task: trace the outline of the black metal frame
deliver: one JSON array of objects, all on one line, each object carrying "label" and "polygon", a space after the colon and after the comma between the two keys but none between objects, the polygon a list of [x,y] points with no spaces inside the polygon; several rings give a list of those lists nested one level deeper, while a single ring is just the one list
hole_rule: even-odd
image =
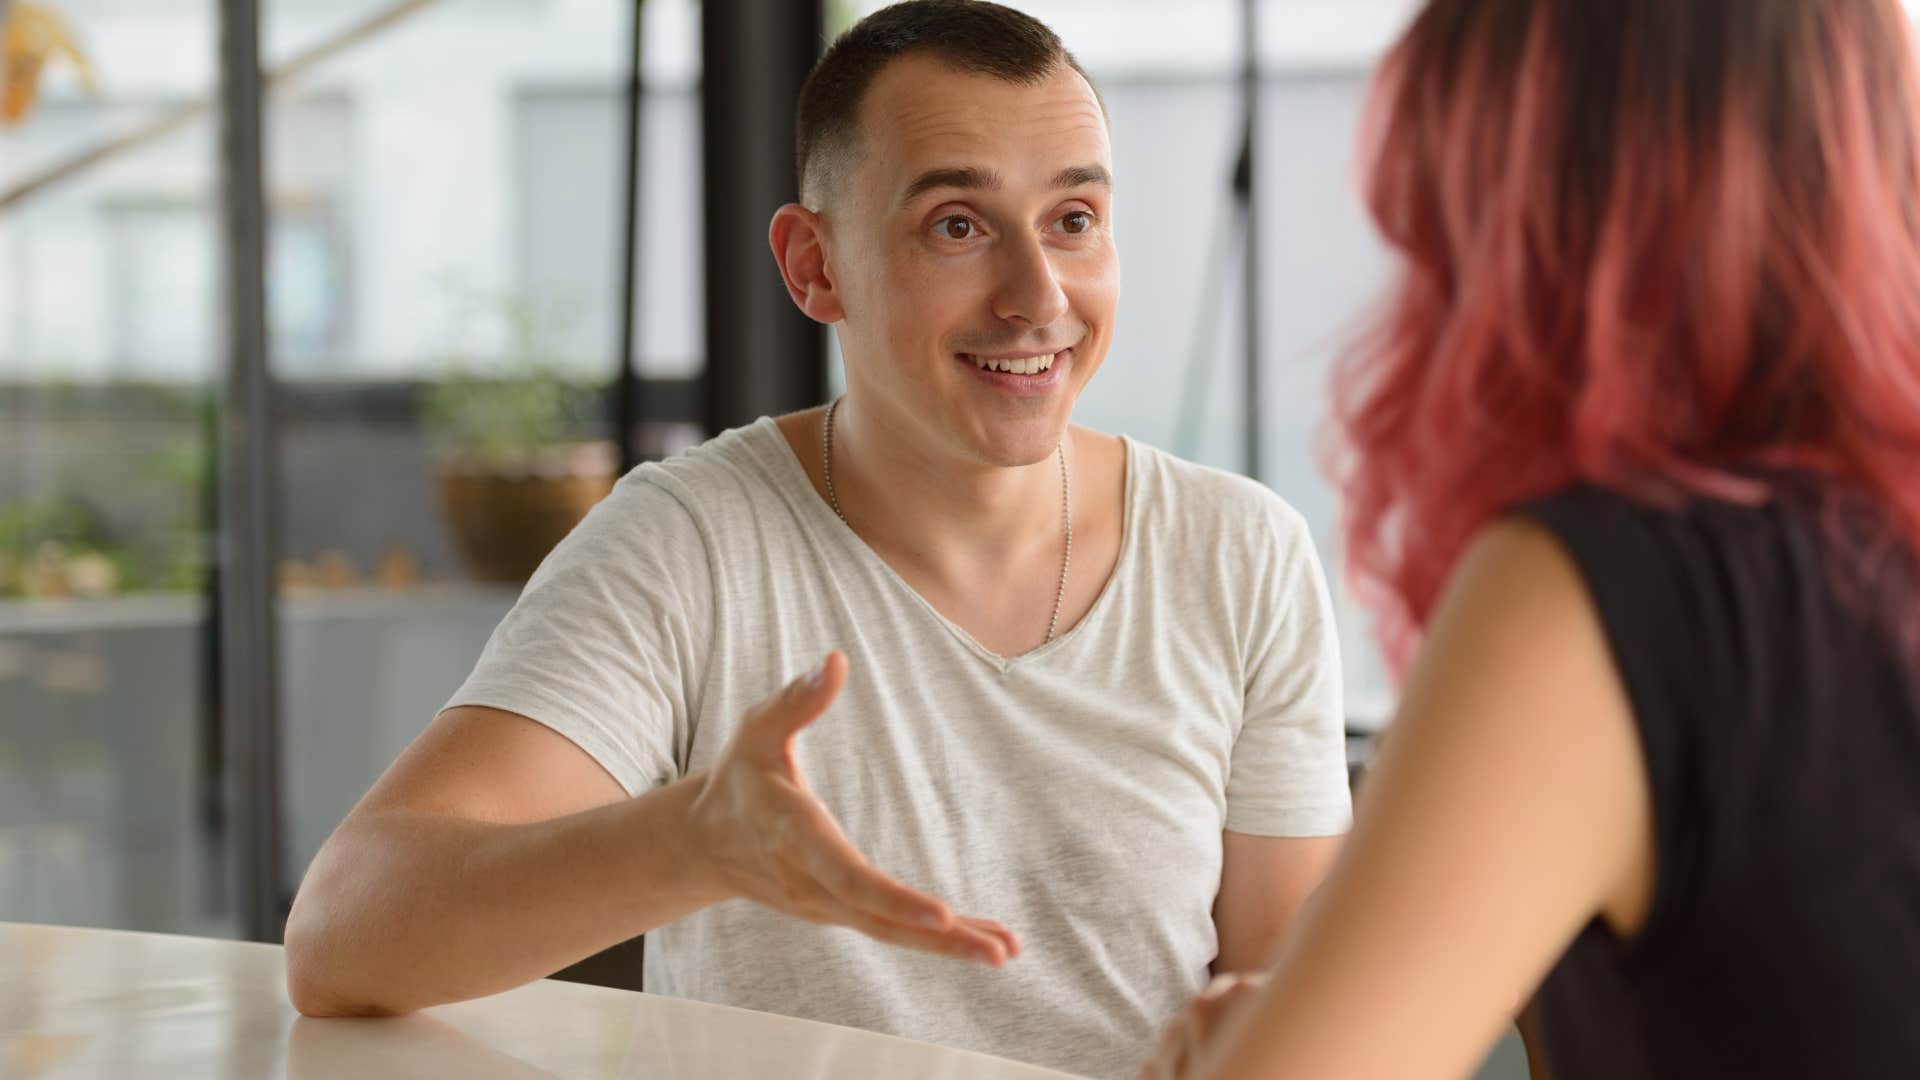
[{"label": "black metal frame", "polygon": [[773,210],[798,196],[793,159],[796,96],[822,45],[825,21],[824,1],[704,0],[702,5],[703,129],[707,365],[705,422],[710,433],[821,402],[827,391],[826,332],[796,310],[770,260],[766,230]]},{"label": "black metal frame", "polygon": [[[274,571],[280,416],[289,409],[304,417],[337,410],[413,416],[416,386],[276,387],[269,358],[265,281],[266,206],[259,0],[220,0],[218,102],[226,341],[219,414],[212,568],[209,578],[209,704],[223,765],[221,816],[228,840],[227,883],[239,933],[248,940],[278,942],[283,938],[288,898],[282,892],[285,854],[279,733],[278,638]],[[634,0],[626,98],[624,238],[619,356],[611,406],[624,468],[633,464],[635,430],[645,421],[695,419],[702,412],[701,383],[688,380],[642,380],[635,370],[642,85],[643,0]]]},{"label": "black metal frame", "polygon": [[617,360],[612,409],[620,475],[624,475],[636,464],[635,431],[640,402],[635,353],[639,316],[637,299],[640,285],[638,258],[639,207],[643,179],[640,167],[644,96],[644,22],[645,0],[632,0],[631,26],[624,110],[625,178],[623,197],[621,286]]},{"label": "black metal frame", "polygon": [[1260,0],[1242,0],[1242,32],[1243,44],[1242,85],[1244,116],[1242,161],[1245,171],[1244,178],[1236,177],[1236,187],[1244,183],[1243,216],[1245,239],[1243,246],[1243,328],[1245,356],[1243,367],[1244,449],[1246,475],[1258,482],[1263,474],[1264,446],[1261,294],[1262,268],[1260,234],[1262,217],[1259,193],[1259,125],[1262,85],[1259,57],[1258,10]]},{"label": "black metal frame", "polygon": [[284,915],[280,889],[284,844],[280,798],[277,645],[273,564],[276,536],[273,499],[278,457],[268,347],[265,276],[265,214],[259,0],[220,0],[219,95],[223,260],[227,290],[224,398],[219,438],[218,545],[211,582],[219,693],[213,705],[221,724],[228,797],[224,802],[231,846],[230,879],[241,936],[275,943],[283,937]]}]

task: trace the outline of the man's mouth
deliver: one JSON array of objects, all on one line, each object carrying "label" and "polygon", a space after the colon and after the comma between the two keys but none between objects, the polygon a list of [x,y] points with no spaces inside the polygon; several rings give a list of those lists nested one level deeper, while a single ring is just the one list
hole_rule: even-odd
[{"label": "man's mouth", "polygon": [[1055,362],[1056,353],[1046,353],[1031,356],[1012,358],[994,358],[982,357],[969,354],[962,354],[963,359],[970,361],[981,370],[1001,372],[1018,375],[1033,375],[1049,371]]}]

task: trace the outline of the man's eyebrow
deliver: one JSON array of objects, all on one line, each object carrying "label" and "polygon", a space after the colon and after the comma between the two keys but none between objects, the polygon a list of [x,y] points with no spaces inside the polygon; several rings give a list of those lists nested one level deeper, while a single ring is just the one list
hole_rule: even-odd
[{"label": "man's eyebrow", "polygon": [[1053,183],[1054,188],[1070,188],[1091,185],[1099,186],[1111,189],[1113,185],[1112,177],[1108,169],[1098,164],[1069,167],[1055,176]]},{"label": "man's eyebrow", "polygon": [[970,167],[938,168],[922,173],[907,186],[901,198],[902,205],[910,203],[920,196],[930,191],[943,188],[954,188],[976,190],[998,190],[1004,185],[1001,177],[989,168]]},{"label": "man's eyebrow", "polygon": [[[988,168],[966,166],[933,169],[919,175],[906,187],[901,199],[902,205],[909,204],[922,195],[937,189],[950,188],[969,190],[1000,190],[1004,183],[999,174]],[[1058,190],[1092,185],[1112,189],[1113,183],[1108,168],[1098,164],[1068,167],[1055,175],[1052,186]]]}]

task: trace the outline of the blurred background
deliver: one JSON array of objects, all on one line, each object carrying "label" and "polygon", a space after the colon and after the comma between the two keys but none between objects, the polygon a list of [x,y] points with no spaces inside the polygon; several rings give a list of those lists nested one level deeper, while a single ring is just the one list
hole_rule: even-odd
[{"label": "blurred background", "polygon": [[[0,0],[0,725],[0,919],[275,939],[300,873],[333,825],[462,680],[530,565],[628,463],[668,455],[755,415],[822,402],[839,377],[830,341],[791,310],[763,244],[767,216],[790,193],[793,91],[823,40],[881,3],[844,0]],[[1339,592],[1355,733],[1378,726],[1390,702],[1365,621],[1338,583],[1335,502],[1315,458],[1329,364],[1385,282],[1387,263],[1355,195],[1355,137],[1370,66],[1413,9],[1409,0],[1023,0],[1076,51],[1112,107],[1124,288],[1117,342],[1077,419],[1264,480],[1310,518]]]}]

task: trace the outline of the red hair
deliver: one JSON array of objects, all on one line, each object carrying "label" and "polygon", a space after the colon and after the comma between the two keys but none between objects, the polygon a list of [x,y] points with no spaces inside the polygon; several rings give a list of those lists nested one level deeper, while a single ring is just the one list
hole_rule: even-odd
[{"label": "red hair", "polygon": [[1380,635],[1394,669],[1403,670],[1454,562],[1477,530],[1513,505],[1583,482],[1669,505],[1702,495],[1758,503],[1776,496],[1781,470],[1813,478],[1835,568],[1856,596],[1886,557],[1920,552],[1920,108],[1905,17],[1896,0],[1431,0],[1385,62],[1369,107],[1367,200],[1378,227],[1403,260],[1403,275],[1384,312],[1336,375],[1333,470],[1346,498],[1347,559],[1352,579],[1382,616]]}]

